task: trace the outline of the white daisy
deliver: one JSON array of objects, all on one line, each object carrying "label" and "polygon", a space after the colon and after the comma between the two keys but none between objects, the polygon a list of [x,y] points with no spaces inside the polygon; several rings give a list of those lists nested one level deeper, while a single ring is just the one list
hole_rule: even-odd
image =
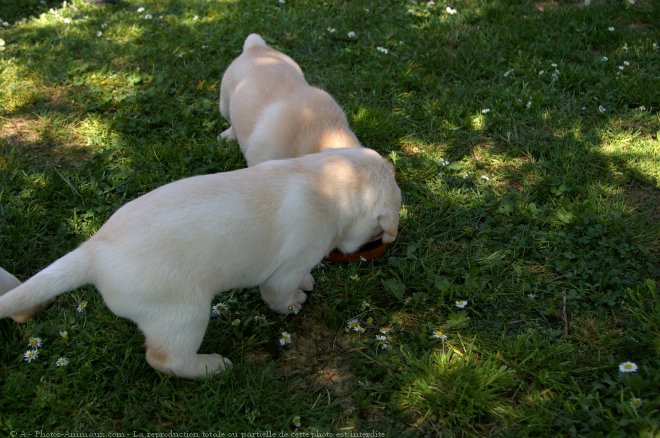
[{"label": "white daisy", "polygon": [[101,31],[97,31],[96,34],[97,37],[101,37],[103,34],[103,32]]},{"label": "white daisy", "polygon": [[602,56],[601,59],[602,62],[606,62],[610,59],[606,56]]},{"label": "white daisy", "polygon": [[297,428],[301,427],[301,417],[299,416],[294,416],[292,419],[292,423],[295,428]]},{"label": "white daisy", "polygon": [[634,397],[632,397],[629,403],[630,403],[630,406],[634,409],[638,409],[643,403],[643,402],[640,398]]},{"label": "white daisy", "polygon": [[486,114],[490,113],[491,111],[491,109],[489,108],[485,108],[481,110],[481,113],[485,115]]},{"label": "white daisy", "polygon": [[461,308],[461,309],[467,306],[468,302],[467,300],[459,300],[455,301],[456,308]]},{"label": "white daisy", "polygon": [[456,14],[457,12],[457,10],[448,6],[447,6],[445,10],[447,14],[452,15]]},{"label": "white daisy", "polygon": [[601,113],[605,113],[607,110],[604,106],[600,105],[599,104],[598,111]]},{"label": "white daisy", "polygon": [[622,373],[632,373],[637,371],[638,370],[638,366],[634,362],[626,361],[627,362],[620,363],[619,366],[619,371]]},{"label": "white daisy", "polygon": [[299,313],[300,309],[299,307],[294,304],[290,305],[287,309],[296,315]]},{"label": "white daisy", "polygon": [[356,33],[354,31],[350,31],[347,33],[347,37],[352,39],[356,38]]},{"label": "white daisy", "polygon": [[613,32],[615,31],[615,27],[611,26],[609,28],[608,26],[608,31]]},{"label": "white daisy", "polygon": [[228,310],[228,306],[224,303],[220,302],[211,307],[211,310],[212,316],[218,316]]},{"label": "white daisy", "polygon": [[143,7],[139,7],[137,10],[138,13],[141,13],[145,11],[145,8]]},{"label": "white daisy", "polygon": [[37,359],[39,354],[39,351],[35,349],[31,350],[29,350],[24,353],[24,360],[29,363],[32,361]]},{"label": "white daisy", "polygon": [[383,335],[376,335],[375,337],[377,341],[383,342],[387,341],[387,336]]},{"label": "white daisy", "polygon": [[357,318],[353,319],[352,319],[347,322],[347,331],[354,330],[352,331],[357,331],[357,327],[358,329],[360,326],[360,325]]},{"label": "white daisy", "polygon": [[67,330],[63,330],[59,331],[59,333],[60,336],[63,340],[68,341],[69,335]]},{"label": "white daisy", "polygon": [[292,342],[292,336],[287,332],[282,332],[279,341],[280,345],[285,346],[283,345],[291,344]]},{"label": "white daisy", "polygon": [[28,342],[28,346],[34,349],[41,347],[42,343],[42,339],[38,337],[31,337]]},{"label": "white daisy", "polygon": [[487,182],[491,180],[490,179],[489,177],[485,175],[481,175],[480,178],[482,180]]},{"label": "white daisy", "polygon": [[145,20],[149,20],[153,19],[153,18],[152,14],[145,14],[144,17]]},{"label": "white daisy", "polygon": [[85,310],[87,306],[87,301],[81,301],[78,305],[76,311],[79,313],[83,313]]},{"label": "white daisy", "polygon": [[434,330],[431,335],[431,338],[434,339],[438,339],[443,340],[443,341],[447,339],[447,335],[445,334],[440,330]]},{"label": "white daisy", "polygon": [[390,51],[386,48],[379,46],[377,46],[376,49],[377,50],[382,53],[384,54],[388,54],[389,52]]},{"label": "white daisy", "polygon": [[68,365],[69,364],[69,360],[68,359],[64,357],[61,357],[56,360],[55,365],[58,367],[63,367]]}]

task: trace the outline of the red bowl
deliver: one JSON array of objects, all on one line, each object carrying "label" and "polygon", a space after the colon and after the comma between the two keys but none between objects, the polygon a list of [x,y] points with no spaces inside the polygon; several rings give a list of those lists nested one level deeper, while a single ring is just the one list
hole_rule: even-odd
[{"label": "red bowl", "polygon": [[373,237],[354,252],[350,253],[344,253],[336,249],[331,251],[326,257],[327,260],[337,263],[348,263],[360,259],[367,261],[371,260],[383,254],[389,244],[382,241],[383,231]]}]

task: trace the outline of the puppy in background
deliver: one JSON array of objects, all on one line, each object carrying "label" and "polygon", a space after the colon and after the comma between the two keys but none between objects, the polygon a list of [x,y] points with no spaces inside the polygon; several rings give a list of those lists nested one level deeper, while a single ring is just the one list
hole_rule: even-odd
[{"label": "puppy in background", "polygon": [[345,114],[338,104],[327,92],[309,85],[297,63],[286,55],[268,46],[260,35],[252,34],[245,39],[242,54],[231,63],[222,77],[219,104],[221,115],[232,125],[219,136],[228,140],[237,140],[248,165],[252,166],[266,160],[288,158],[335,148],[356,148],[362,146],[350,128]]},{"label": "puppy in background", "polygon": [[218,354],[198,354],[209,320],[211,301],[214,295],[228,290],[259,286],[262,298],[272,310],[282,313],[297,312],[308,296],[302,291],[313,289],[314,280],[310,272],[334,246],[346,252],[353,252],[371,236],[383,230],[383,241],[390,242],[397,237],[401,196],[391,165],[372,149],[348,148],[307,155],[292,159],[267,161],[254,167],[223,173],[186,178],[160,187],[124,205],[86,242],[0,297],[0,319],[35,308],[60,294],[86,284],[94,284],[109,308],[117,315],[134,321],[146,337],[146,362],[161,372],[187,378],[198,378],[223,371],[232,363]]}]

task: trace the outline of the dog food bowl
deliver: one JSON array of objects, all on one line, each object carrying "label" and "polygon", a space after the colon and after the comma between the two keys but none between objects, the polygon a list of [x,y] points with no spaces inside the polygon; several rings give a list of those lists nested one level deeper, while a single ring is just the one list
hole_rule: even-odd
[{"label": "dog food bowl", "polygon": [[383,232],[373,237],[354,252],[350,253],[344,253],[336,249],[331,251],[326,257],[327,260],[337,263],[348,263],[360,259],[364,261],[369,261],[383,254],[389,244],[382,242]]}]

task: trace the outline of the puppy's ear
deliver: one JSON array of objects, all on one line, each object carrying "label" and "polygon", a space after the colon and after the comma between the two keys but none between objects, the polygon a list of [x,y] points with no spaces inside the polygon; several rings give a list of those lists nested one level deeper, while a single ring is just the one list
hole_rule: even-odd
[{"label": "puppy's ear", "polygon": [[392,243],[396,238],[398,233],[399,215],[397,210],[396,213],[388,213],[382,214],[377,217],[378,222],[380,226],[384,232],[382,239],[383,243]]}]

